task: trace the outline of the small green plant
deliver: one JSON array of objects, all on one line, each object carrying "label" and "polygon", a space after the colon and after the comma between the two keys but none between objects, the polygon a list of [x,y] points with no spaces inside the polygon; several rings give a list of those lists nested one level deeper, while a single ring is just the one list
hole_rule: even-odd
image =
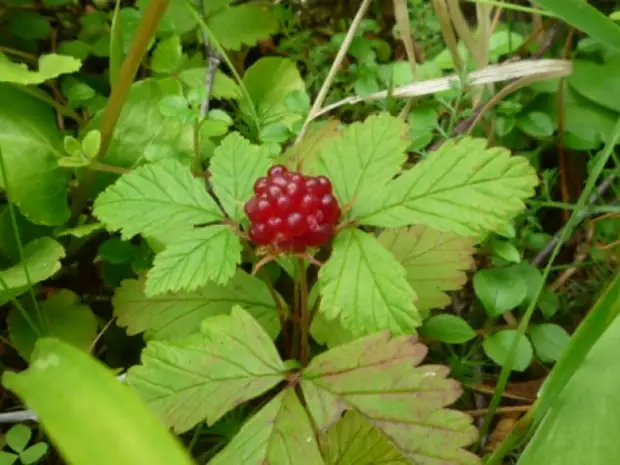
[{"label": "small green plant", "polygon": [[10,428],[6,433],[4,437],[5,443],[5,448],[11,451],[4,450],[0,451],[0,464],[5,465],[19,464],[28,465],[37,463],[48,453],[48,445],[44,442],[38,442],[29,446],[27,445],[31,442],[32,436],[32,432],[30,428],[23,424],[19,424]]}]

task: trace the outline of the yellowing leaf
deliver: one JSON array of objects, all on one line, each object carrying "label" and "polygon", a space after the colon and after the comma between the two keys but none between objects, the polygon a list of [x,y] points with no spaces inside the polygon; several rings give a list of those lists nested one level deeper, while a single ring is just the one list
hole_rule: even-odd
[{"label": "yellowing leaf", "polygon": [[475,236],[482,232],[500,228],[511,218],[524,209],[523,200],[534,195],[534,188],[538,183],[536,172],[523,156],[510,156],[509,151],[500,147],[486,148],[486,140],[466,137],[457,141],[451,139],[438,150],[390,183],[385,190],[385,194],[376,196],[375,205],[357,219],[362,224],[392,228],[421,224],[443,231],[470,236]]},{"label": "yellowing leaf", "polygon": [[451,301],[444,291],[453,291],[462,287],[468,281],[465,273],[473,264],[472,255],[474,251],[474,243],[472,239],[451,233],[443,232],[422,225],[418,225],[410,228],[394,229],[385,230],[377,240],[400,262],[407,272],[407,280],[418,296],[416,303],[418,310],[427,314],[430,309],[445,308]]},{"label": "yellowing leaf", "polygon": [[300,402],[293,388],[286,388],[244,424],[240,431],[224,450],[211,461],[208,465],[264,464],[282,465],[286,464],[305,465],[321,465],[325,463],[319,451],[314,432],[310,423],[307,413]]},{"label": "yellowing leaf", "polygon": [[221,314],[228,314],[234,305],[242,306],[259,322],[271,337],[275,338],[280,329],[278,316],[274,301],[265,282],[238,269],[232,279],[225,285],[210,283],[191,293],[168,294],[150,298],[144,294],[144,281],[132,280],[125,280],[117,290],[113,298],[114,313],[117,318],[117,324],[127,329],[128,334],[133,335],[145,332],[146,340],[164,340],[184,338],[199,331],[201,322],[208,317]]},{"label": "yellowing leaf", "polygon": [[4,82],[25,85],[34,85],[43,83],[48,80],[53,79],[63,74],[68,74],[76,72],[80,69],[82,64],[80,60],[69,56],[54,54],[41,55],[39,58],[38,71],[33,71],[29,70],[27,65],[11,61],[6,55],[0,53],[0,82]]},{"label": "yellowing leaf", "polygon": [[145,290],[146,295],[150,297],[172,291],[193,291],[205,285],[209,281],[213,281],[218,284],[225,284],[235,273],[236,268],[241,259],[241,252],[242,248],[240,240],[228,226],[216,225],[193,230],[181,236],[173,243],[168,245],[165,250],[157,255],[154,261],[153,268],[148,272]]},{"label": "yellowing leaf", "polygon": [[142,353],[142,364],[131,368],[128,374],[128,382],[163,420],[165,424],[174,428],[177,433],[185,432],[205,419],[210,426],[233,408],[265,392],[283,380],[284,366],[269,336],[251,316],[239,307],[234,307],[231,315],[220,315],[207,318],[202,325],[201,332],[181,341],[151,341]]},{"label": "yellowing leaf", "polygon": [[185,225],[189,230],[194,225],[212,222],[222,218],[222,214],[213,198],[206,191],[204,181],[193,177],[189,169],[173,159],[169,159],[157,164],[144,165],[123,176],[113,185],[107,188],[95,201],[94,214],[112,231],[120,230],[122,238],[126,240],[137,234],[148,235]]},{"label": "yellowing leaf", "polygon": [[321,289],[321,300],[320,311],[328,319],[340,318],[342,325],[353,334],[358,336],[368,334],[388,328],[395,333],[410,333],[422,322],[413,301],[416,295],[406,280],[406,271],[391,254],[370,235],[357,229],[345,229],[335,237],[332,256],[319,271],[319,281]]},{"label": "yellowing leaf", "polygon": [[307,407],[319,429],[326,430],[338,420],[343,410],[354,410],[371,426],[380,431],[411,463],[462,464],[472,465],[481,463],[479,458],[463,449],[475,440],[476,434],[471,418],[460,411],[445,409],[461,396],[461,388],[457,382],[447,378],[448,367],[434,365],[418,366],[427,354],[427,348],[411,336],[392,337],[385,331],[358,340],[318,355],[303,372],[301,384]]}]

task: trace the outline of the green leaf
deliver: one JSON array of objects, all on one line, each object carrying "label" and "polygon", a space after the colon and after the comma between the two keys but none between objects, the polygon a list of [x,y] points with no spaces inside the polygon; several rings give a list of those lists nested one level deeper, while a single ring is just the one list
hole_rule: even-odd
[{"label": "green leaf", "polygon": [[[34,223],[46,225],[59,225],[65,223],[70,215],[67,203],[67,193],[68,173],[57,166],[57,158],[62,156],[62,141],[53,111],[45,104],[23,93],[8,85],[0,84],[0,150],[6,166],[11,198],[24,216]],[[0,186],[4,188],[4,182],[0,176]]]},{"label": "green leaf", "polygon": [[128,383],[160,417],[166,425],[173,428],[176,433],[181,433],[189,430],[203,420],[212,425],[229,411],[247,401],[262,394],[284,380],[284,365],[269,336],[250,314],[235,306],[230,315],[219,315],[205,319],[201,326],[201,332],[180,341],[150,341],[141,355],[142,364],[131,368],[128,373]]},{"label": "green leaf", "polygon": [[38,12],[34,10],[29,10],[19,9],[11,14],[9,18],[9,27],[11,32],[16,36],[26,40],[34,40],[47,38],[51,31],[51,27],[48,19]]},{"label": "green leaf", "polygon": [[97,130],[90,130],[83,139],[81,143],[81,149],[86,156],[91,159],[95,158],[99,151],[101,143],[101,132]]},{"label": "green leaf", "polygon": [[457,141],[451,140],[443,144],[439,150],[432,152],[429,156],[386,186],[384,195],[377,191],[378,205],[374,212],[369,213],[358,219],[361,224],[395,228],[415,224],[423,224],[436,229],[474,237],[482,232],[499,228],[508,220],[524,209],[524,199],[532,196],[538,181],[536,173],[524,157],[512,155],[502,147],[486,148],[486,140],[466,137]]},{"label": "green leaf", "polygon": [[[2,377],[3,385],[17,394],[29,408],[34,409],[46,434],[68,464],[115,465],[126,463],[158,465],[192,465],[191,460],[177,439],[172,436],[134,392],[115,378],[108,369],[87,354],[67,344],[55,339],[41,339],[36,346],[33,363],[27,370],[17,373],[6,371]],[[107,441],[100,441],[103,436]]]},{"label": "green leaf", "polygon": [[54,233],[56,237],[71,236],[78,238],[84,238],[90,235],[100,231],[104,229],[104,226],[100,223],[95,222],[74,227],[75,228],[63,228]]},{"label": "green leaf", "polygon": [[277,32],[279,27],[278,19],[267,6],[246,4],[223,9],[207,19],[207,25],[222,47],[227,50],[239,51],[243,45],[254,46],[259,40],[268,38]]},{"label": "green leaf", "polygon": [[14,451],[18,453],[22,452],[28,444],[31,438],[32,433],[29,427],[23,424],[19,424],[10,428],[5,437],[7,445]]},{"label": "green leaf", "polygon": [[547,114],[540,112],[531,112],[519,117],[518,124],[521,130],[532,137],[539,138],[544,138],[552,136],[555,128],[552,120]]},{"label": "green leaf", "polygon": [[227,7],[233,0],[203,0],[202,3],[203,13],[205,17],[209,17],[215,14],[221,10]]},{"label": "green leaf", "polygon": [[121,0],[115,0],[115,5],[114,12],[111,19],[110,34],[109,59],[109,72],[110,86],[113,88],[117,84],[124,55],[123,45],[122,22],[120,18],[121,4]]},{"label": "green leaf", "polygon": [[119,264],[126,263],[132,260],[134,256],[134,247],[129,241],[124,241],[117,237],[113,237],[106,240],[99,246],[98,252],[98,256],[110,263],[115,264]]},{"label": "green leaf", "polygon": [[310,332],[315,341],[320,344],[332,348],[352,341],[356,339],[355,335],[350,331],[344,328],[340,320],[338,319],[327,320],[322,312],[317,312],[312,321]]},{"label": "green leaf", "polygon": [[225,211],[234,221],[239,222],[244,217],[243,204],[248,201],[253,194],[253,185],[257,178],[265,175],[271,163],[264,150],[257,146],[251,144],[244,138],[237,133],[231,133],[220,144],[211,160],[210,170],[212,174],[213,188]]},{"label": "green leaf", "polygon": [[559,297],[556,293],[543,289],[537,302],[537,304],[541,312],[546,319],[553,317],[560,307],[560,302]]},{"label": "green leaf", "polygon": [[32,241],[51,234],[51,228],[46,226],[36,225],[30,222],[21,215],[19,211],[14,210],[17,229],[16,231],[14,227],[9,205],[5,204],[0,207],[0,255],[7,261],[4,263],[14,264],[20,261],[20,255],[19,246],[17,240],[20,239],[23,244],[27,244]]},{"label": "green leaf", "polygon": [[528,287],[522,276],[516,267],[508,267],[506,268],[498,268],[484,269],[475,273],[473,280],[474,289],[477,297],[479,298],[490,317],[496,317],[507,311],[514,309],[518,306],[527,298],[528,292]]},{"label": "green leaf", "polygon": [[415,294],[406,280],[406,271],[391,254],[370,235],[357,229],[345,229],[338,234],[334,242],[332,255],[319,272],[319,281],[322,299],[319,311],[328,319],[339,318],[343,326],[357,336],[388,329],[396,333],[409,333],[422,323],[414,303]]},{"label": "green leaf", "polygon": [[73,57],[55,54],[40,55],[38,65],[38,71],[31,71],[26,64],[12,62],[5,54],[0,53],[0,82],[4,82],[25,85],[40,84],[48,80],[53,79],[63,74],[68,74],[76,72],[81,68],[81,61]]},{"label": "green leaf", "polygon": [[232,441],[214,459],[210,461],[208,465],[257,464],[272,464],[321,465],[325,463],[320,453],[314,432],[306,412],[295,392],[294,388],[288,387],[281,392],[257,413],[247,421]]},{"label": "green leaf", "polygon": [[374,465],[378,464],[393,465],[406,465],[411,464],[389,441],[378,429],[372,426],[360,415],[353,411],[349,411],[333,426],[327,432],[320,440],[321,446],[327,465]]},{"label": "green leaf", "polygon": [[301,387],[309,410],[318,429],[324,430],[339,419],[343,410],[354,410],[368,423],[383,433],[394,446],[412,463],[480,464],[478,457],[462,449],[475,440],[476,430],[468,416],[461,412],[444,408],[460,398],[461,390],[457,382],[446,378],[448,371],[446,367],[435,365],[418,366],[427,354],[427,348],[410,336],[392,337],[385,331],[358,340],[316,356],[302,374]]},{"label": "green leaf", "polygon": [[[501,330],[487,337],[483,343],[483,348],[487,356],[497,364],[503,366],[508,358],[508,354],[517,333],[515,330]],[[526,370],[532,361],[533,355],[533,351],[531,343],[526,337],[522,337],[519,342],[516,353],[513,365],[512,370],[521,372]]]},{"label": "green leaf", "polygon": [[494,255],[503,259],[509,262],[516,263],[521,263],[521,255],[519,249],[511,242],[495,238],[492,238],[489,242],[489,247]]},{"label": "green leaf", "polygon": [[542,362],[553,362],[559,360],[570,341],[570,335],[561,326],[554,324],[543,324],[539,325],[532,325],[528,330],[528,334],[537,356]]},{"label": "green leaf", "polygon": [[[279,122],[289,126],[299,118],[298,114],[287,107],[285,101],[287,95],[297,90],[305,93],[305,84],[294,62],[286,58],[274,57],[263,57],[246,70],[243,81],[257,114],[260,127]],[[243,99],[240,103],[240,110],[249,118],[253,116],[247,102]]]},{"label": "green leaf", "polygon": [[431,309],[445,308],[450,302],[450,298],[445,292],[460,289],[467,281],[466,271],[472,267],[473,262],[474,244],[472,239],[455,234],[438,231],[421,225],[409,228],[389,229],[382,232],[378,239],[379,243],[389,250],[407,271],[407,280],[418,296],[416,306],[420,312],[427,313]]},{"label": "green leaf", "polygon": [[65,257],[65,252],[62,246],[54,240],[48,237],[43,237],[32,241],[24,247],[24,258],[22,262],[8,269],[0,270],[0,277],[7,288],[0,289],[0,301],[3,305],[12,298],[24,293],[28,291],[29,285],[25,270],[27,267],[30,281],[33,285],[49,278],[57,272],[61,267],[60,259]]},{"label": "green leaf", "polygon": [[216,221],[222,218],[222,214],[213,198],[207,193],[203,181],[193,177],[189,169],[172,159],[168,159],[156,164],[142,166],[123,176],[113,185],[107,188],[96,200],[94,206],[94,214],[112,231],[121,231],[121,237],[126,240],[139,233],[145,235],[185,225],[189,229],[194,225]]},{"label": "green leaf", "polygon": [[10,453],[4,451],[0,451],[0,465],[12,465],[16,462],[19,457],[18,455],[11,453]]},{"label": "green leaf", "polygon": [[69,290],[61,289],[39,304],[43,324],[38,320],[37,313],[30,307],[27,311],[40,334],[40,337],[24,318],[21,312],[13,306],[10,310],[7,323],[11,340],[21,356],[26,360],[30,360],[36,341],[41,337],[55,337],[87,352],[97,334],[97,322],[95,316],[89,306],[81,303],[79,297]]},{"label": "green leaf", "polygon": [[462,344],[476,337],[476,333],[466,321],[455,315],[445,314],[441,314],[430,318],[424,324],[421,330],[424,336],[446,343],[457,344]]},{"label": "green leaf", "polygon": [[[240,99],[242,95],[241,90],[236,82],[226,74],[218,70],[215,75],[213,83],[212,94],[212,98],[217,99],[226,99],[233,100]],[[191,89],[203,89],[207,70],[206,67],[186,69],[177,74],[180,81]]]},{"label": "green leaf", "polygon": [[22,452],[19,457],[22,464],[26,465],[33,464],[37,462],[47,453],[49,448],[46,443],[37,443]]},{"label": "green leaf", "polygon": [[365,206],[374,205],[373,199],[377,196],[377,186],[387,184],[400,170],[406,158],[405,151],[410,143],[406,139],[408,129],[405,122],[386,113],[368,117],[365,122],[352,124],[344,132],[342,136],[328,140],[323,146],[319,159],[319,171],[329,177],[333,184],[336,196],[342,205],[354,201],[351,216],[356,217],[365,211]]},{"label": "green leaf", "polygon": [[178,35],[172,35],[172,36],[159,42],[153,53],[151,61],[151,67],[154,72],[164,74],[169,74],[173,73],[177,70],[181,63],[183,55],[181,40]]},{"label": "green leaf", "polygon": [[239,305],[246,309],[259,322],[273,339],[278,334],[280,327],[278,316],[274,301],[265,282],[238,269],[232,279],[225,286],[210,283],[193,293],[170,294],[163,296],[150,298],[145,296],[143,281],[127,280],[117,289],[112,302],[118,325],[127,328],[128,334],[133,335],[144,332],[147,340],[163,340],[183,338],[197,332],[202,321],[208,317],[221,314],[228,314],[233,306]]},{"label": "green leaf", "polygon": [[171,291],[193,291],[203,286],[208,282],[213,281],[218,284],[225,284],[235,274],[236,268],[241,260],[242,245],[240,240],[228,226],[217,225],[194,230],[181,237],[156,256],[153,268],[149,271],[145,288],[145,295],[151,297]]},{"label": "green leaf", "polygon": [[620,70],[620,60],[616,59],[602,64],[584,60],[575,60],[573,63],[573,71],[568,79],[569,87],[586,99],[614,112],[620,112],[620,98],[618,98],[618,92],[620,92],[620,86],[614,78]]}]

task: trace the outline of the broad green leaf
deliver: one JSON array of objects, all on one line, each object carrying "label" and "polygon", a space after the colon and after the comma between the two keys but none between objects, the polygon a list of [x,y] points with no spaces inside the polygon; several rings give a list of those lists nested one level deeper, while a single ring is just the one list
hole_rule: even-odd
[{"label": "broad green leaf", "polygon": [[287,465],[291,464],[302,465],[321,465],[325,463],[320,453],[316,438],[307,414],[293,388],[288,387],[281,392],[257,413],[247,421],[235,437],[214,459],[210,461],[208,465],[258,464]]},{"label": "broad green leaf", "polygon": [[212,281],[218,284],[225,284],[235,273],[237,266],[241,260],[242,245],[240,240],[228,226],[222,225],[218,225],[193,230],[178,238],[178,241],[167,246],[165,250],[157,255],[154,261],[153,267],[148,274],[145,289],[146,295],[150,297],[170,292],[183,291],[189,292],[197,289]]},{"label": "broad green leaf", "polygon": [[342,134],[339,120],[330,120],[328,121],[315,123],[310,125],[308,132],[301,141],[291,146],[282,156],[277,159],[277,162],[287,165],[290,169],[295,169],[298,161],[302,163],[303,167],[303,172],[312,175],[318,174],[318,170],[319,156],[324,146],[327,141]]},{"label": "broad green leaf", "polygon": [[145,296],[143,281],[127,280],[117,289],[112,302],[118,325],[126,328],[129,335],[146,332],[145,337],[149,340],[163,340],[183,338],[197,332],[202,321],[207,317],[222,314],[228,314],[233,306],[238,305],[243,307],[259,322],[273,339],[279,333],[280,326],[275,303],[265,282],[238,269],[232,279],[225,286],[210,283],[193,293],[170,294],[151,298]]},{"label": "broad green leaf", "polygon": [[[620,401],[620,393],[617,387],[620,382],[620,370],[616,360],[620,345],[620,319],[616,317],[598,340],[591,340],[592,347],[574,373],[550,401],[550,406],[542,420],[532,439],[519,460],[519,465],[537,465],[541,464],[556,465],[597,464],[615,463],[620,453],[620,445],[616,439],[620,433],[617,405]],[[565,357],[570,355],[567,350]]]},{"label": "broad green leaf", "polygon": [[173,35],[168,38],[159,42],[153,53],[151,61],[151,67],[155,73],[170,74],[176,71],[180,65],[183,57],[181,40],[178,35]]},{"label": "broad green leaf", "polygon": [[12,264],[18,263],[20,260],[19,246],[17,241],[18,237],[24,245],[36,239],[50,235],[52,228],[46,226],[36,225],[28,221],[19,211],[14,209],[17,231],[14,229],[12,217],[10,213],[9,204],[0,206],[0,252],[5,263]]},{"label": "broad green leaf", "polygon": [[385,329],[401,334],[413,332],[415,327],[420,326],[421,320],[417,310],[413,303],[416,295],[406,280],[406,271],[391,254],[370,235],[357,229],[344,229],[335,238],[331,257],[320,270],[319,277],[322,298],[319,311],[328,319],[339,318],[343,326],[357,336],[368,334]]},{"label": "broad green leaf", "polygon": [[19,456],[15,454],[4,451],[0,451],[0,465],[12,465],[18,460]]},{"label": "broad green leaf", "polygon": [[327,465],[407,465],[411,464],[389,441],[379,430],[371,425],[359,414],[353,411],[349,411],[321,437],[320,443]]},{"label": "broad green leaf", "polygon": [[445,343],[460,344],[464,343],[476,337],[476,334],[469,324],[463,319],[455,315],[447,314],[441,314],[432,317],[426,321],[421,329],[422,335]]},{"label": "broad green leaf", "polygon": [[[89,306],[81,303],[78,296],[69,290],[61,289],[50,296],[44,301],[39,303],[41,317],[43,321],[39,321],[38,314],[31,306],[26,309],[31,321],[36,325],[41,337],[54,337],[85,351],[89,349],[97,333],[97,322],[95,316]],[[13,306],[9,313],[7,323],[11,340],[21,356],[26,360],[30,360],[35,344],[39,337],[35,331],[24,318],[21,312]]]},{"label": "broad green leaf", "polygon": [[573,64],[573,71],[568,79],[569,86],[580,95],[593,102],[605,108],[618,112],[620,111],[620,98],[617,96],[620,91],[620,86],[614,77],[620,70],[620,60],[616,59],[602,64],[584,60],[575,60]]},{"label": "broad green leaf", "polygon": [[523,303],[528,296],[528,286],[522,275],[517,267],[512,266],[504,268],[496,268],[484,269],[476,272],[473,279],[474,290],[477,296],[480,300],[489,316],[496,317],[507,311],[511,310]]},{"label": "broad green leaf", "polygon": [[341,319],[326,319],[322,312],[317,312],[313,318],[310,330],[313,339],[320,344],[332,348],[354,340],[356,339],[355,335],[350,331],[344,328],[340,320]]},{"label": "broad green leaf", "polygon": [[[174,158],[181,161],[191,160],[193,156],[193,130],[192,125],[184,124],[176,118],[162,115],[158,107],[158,102],[168,94],[160,86],[157,79],[152,78],[139,81],[132,85],[127,100],[123,106],[121,114],[105,157],[105,164],[127,168],[133,168],[149,160],[149,154],[158,154],[157,158]],[[107,173],[98,173],[96,185],[99,191],[116,179],[118,175]],[[85,130],[100,128],[103,112],[98,112]]]},{"label": "broad green leaf", "polygon": [[277,17],[270,11],[269,6],[247,4],[223,9],[207,19],[207,25],[220,44],[224,49],[236,51],[240,50],[243,45],[254,46],[259,40],[268,38],[277,32],[279,25]]},{"label": "broad green leaf", "polygon": [[234,221],[239,222],[244,216],[243,205],[253,194],[253,185],[260,176],[265,176],[270,165],[270,161],[265,151],[259,147],[251,144],[244,138],[237,133],[231,133],[221,143],[215,151],[210,163],[211,178],[214,191],[226,212]]},{"label": "broad green leaf", "polygon": [[[278,122],[289,126],[300,117],[296,112],[290,110],[286,105],[285,98],[292,92],[297,90],[305,92],[305,84],[296,66],[295,62],[285,58],[275,57],[263,57],[247,69],[243,78],[243,82],[252,101],[258,117],[258,122],[261,127]],[[246,101],[240,101],[240,110],[249,118],[253,116]]]},{"label": "broad green leaf", "polygon": [[354,201],[351,216],[356,217],[368,204],[373,205],[372,199],[377,196],[377,186],[382,186],[389,182],[400,170],[406,158],[405,151],[410,143],[406,139],[408,129],[405,122],[386,113],[368,117],[363,123],[355,123],[349,126],[340,137],[331,139],[324,143],[319,159],[319,171],[328,176],[332,182],[336,196],[341,204],[347,204]]},{"label": "broad green leaf", "polygon": [[415,224],[422,224],[440,230],[474,237],[482,232],[498,229],[508,220],[524,209],[523,200],[534,195],[534,188],[538,183],[536,172],[524,157],[512,155],[502,147],[486,148],[486,140],[466,137],[457,141],[451,140],[442,145],[440,149],[434,152],[377,193],[378,206],[374,211],[357,219],[363,224],[394,228]]},{"label": "broad green leaf", "polygon": [[29,408],[33,409],[51,441],[66,463],[70,465],[88,464],[93,465],[143,464],[158,465],[189,465],[193,463],[178,440],[169,433],[152,412],[131,389],[118,381],[107,368],[84,352],[58,340],[46,338],[37,343],[31,367],[20,373],[6,371],[2,377],[2,384],[17,394]]},{"label": "broad green leaf", "polygon": [[37,462],[47,453],[49,448],[46,443],[37,443],[23,451],[20,455],[20,460],[22,464],[27,465],[33,464]]},{"label": "broad green leaf", "polygon": [[222,214],[213,198],[206,191],[204,181],[193,177],[189,169],[176,161],[171,159],[155,164],[144,165],[123,176],[113,185],[107,188],[96,200],[94,206],[94,214],[112,231],[120,230],[122,239],[129,239],[138,234],[147,235],[184,225],[189,229],[194,225],[216,221],[222,218]]},{"label": "broad green leaf", "polygon": [[[28,277],[33,285],[49,278],[57,272],[61,267],[60,259],[65,257],[65,252],[62,246],[54,240],[48,237],[43,237],[32,241],[24,247],[24,254],[23,261],[8,269],[0,270],[0,277],[6,288],[2,288],[2,284],[0,284],[0,301],[3,305],[12,298],[24,293],[28,291],[29,285]],[[29,276],[26,275],[26,267]]]},{"label": "broad green leaf", "polygon": [[[69,174],[58,166],[57,159],[62,156],[62,141],[60,132],[57,128],[54,113],[47,105],[23,93],[8,85],[0,84],[0,154],[4,159],[10,186],[10,198],[18,207],[23,215],[33,223],[47,225],[59,225],[65,223],[70,214],[67,202],[67,186]],[[4,182],[0,176],[0,187],[4,188]]]},{"label": "broad green leaf", "polygon": [[570,341],[570,336],[565,329],[558,325],[554,324],[543,324],[539,325],[532,325],[528,330],[528,334],[537,356],[542,362],[553,362],[559,360],[568,345]]},{"label": "broad green leaf", "polygon": [[227,7],[233,0],[202,0],[202,10],[205,16],[209,17],[213,15],[223,9]]},{"label": "broad green leaf", "polygon": [[23,424],[19,424],[12,427],[7,432],[5,436],[6,443],[13,451],[17,452],[21,452],[25,449],[29,442],[31,438],[32,433],[29,427]]},{"label": "broad green leaf", "polygon": [[[487,337],[483,343],[484,350],[488,357],[501,366],[505,364],[511,347],[516,334],[516,330],[501,330]],[[525,337],[520,338],[512,370],[521,372],[526,370],[532,361],[533,355],[532,343]]]},{"label": "broad green leaf", "polygon": [[477,434],[470,417],[461,412],[444,408],[460,398],[461,388],[457,382],[446,378],[448,371],[446,367],[435,365],[418,366],[427,354],[427,348],[411,336],[391,337],[386,330],[318,355],[303,372],[301,384],[307,407],[314,419],[317,428],[324,430],[337,421],[343,410],[354,410],[372,426],[386,435],[390,442],[412,463],[479,464],[479,458],[462,449],[475,440]]},{"label": "broad green leaf", "polygon": [[262,394],[284,380],[284,365],[269,336],[250,314],[235,306],[230,315],[219,315],[205,319],[201,326],[201,332],[181,341],[150,341],[143,352],[141,365],[129,369],[127,381],[160,417],[166,425],[172,427],[177,434],[187,431],[203,420],[212,425],[234,407]]},{"label": "broad green leaf", "polygon": [[[190,32],[196,29],[197,23],[194,17],[188,7],[187,2],[176,0],[170,2],[163,18],[158,27],[158,34],[164,36],[172,34],[182,35]],[[151,0],[138,0],[137,4],[143,12]]]},{"label": "broad green leaf", "polygon": [[[212,98],[217,99],[228,99],[233,100],[240,99],[242,95],[241,91],[237,83],[230,77],[219,70],[217,70],[214,78],[212,90]],[[192,68],[178,72],[178,79],[191,89],[202,89],[204,86],[207,70],[206,66],[201,68]]]},{"label": "broad green leaf", "polygon": [[544,138],[552,136],[555,128],[552,120],[547,114],[539,112],[531,112],[524,115],[520,116],[517,122],[520,129],[527,134],[536,138]]},{"label": "broad green leaf", "polygon": [[471,268],[473,263],[474,243],[472,239],[455,234],[442,232],[422,225],[418,225],[410,228],[394,229],[385,230],[378,238],[379,243],[389,250],[407,271],[407,280],[418,296],[416,306],[420,312],[427,313],[431,309],[438,309],[446,307],[451,301],[446,292],[460,289],[467,281],[466,271]]},{"label": "broad green leaf", "polygon": [[76,72],[80,69],[82,63],[78,59],[68,56],[54,54],[40,55],[38,65],[38,71],[31,71],[26,64],[13,62],[5,55],[0,52],[0,82],[12,83],[24,85],[28,85],[41,84],[48,80],[53,79],[63,74],[68,74]]},{"label": "broad green leaf", "polygon": [[100,223],[95,222],[74,227],[75,228],[63,228],[54,233],[56,237],[71,236],[78,238],[84,238],[100,231],[104,229],[104,226]]},{"label": "broad green leaf", "polygon": [[52,30],[48,19],[36,10],[17,9],[9,15],[9,27],[12,34],[26,40],[36,40],[46,38]]}]

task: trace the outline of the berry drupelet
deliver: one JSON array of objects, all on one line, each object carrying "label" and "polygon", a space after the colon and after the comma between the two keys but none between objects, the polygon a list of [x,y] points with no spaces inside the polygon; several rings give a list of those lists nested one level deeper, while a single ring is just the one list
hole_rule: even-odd
[{"label": "berry drupelet", "polygon": [[245,211],[251,223],[249,234],[249,239],[257,245],[270,246],[277,251],[303,253],[309,247],[319,247],[330,239],[341,216],[340,207],[332,192],[331,182],[324,176],[313,177],[290,171],[285,166],[275,165],[269,169],[266,177],[259,178],[254,185],[254,195],[245,205]]}]

